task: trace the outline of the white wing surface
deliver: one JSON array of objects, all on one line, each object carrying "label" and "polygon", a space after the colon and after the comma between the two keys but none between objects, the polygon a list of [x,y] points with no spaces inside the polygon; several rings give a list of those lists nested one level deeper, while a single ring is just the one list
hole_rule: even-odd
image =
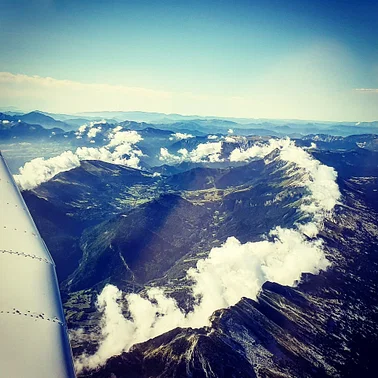
[{"label": "white wing surface", "polygon": [[0,311],[0,376],[16,378],[58,378],[75,377],[73,366],[72,357],[54,264],[49,252],[34,223],[23,199],[0,152]]}]

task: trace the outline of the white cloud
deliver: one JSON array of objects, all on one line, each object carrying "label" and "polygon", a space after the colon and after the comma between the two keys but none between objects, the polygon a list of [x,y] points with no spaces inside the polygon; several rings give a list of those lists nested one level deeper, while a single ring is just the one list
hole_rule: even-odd
[{"label": "white cloud", "polygon": [[101,120],[97,121],[94,121],[87,124],[84,124],[79,127],[75,133],[76,136],[77,134],[77,139],[80,139],[87,131],[87,137],[90,138],[95,138],[97,134],[98,133],[102,131],[102,125],[107,123],[106,120]]},{"label": "white cloud", "polygon": [[121,126],[116,126],[112,131],[112,133],[116,133],[122,130],[124,128]]},{"label": "white cloud", "polygon": [[132,130],[130,131],[117,131],[114,133],[110,134],[109,139],[110,139],[109,146],[109,147],[122,145],[129,144],[135,144],[143,139],[136,131]]},{"label": "white cloud", "polygon": [[248,149],[236,148],[230,153],[229,160],[232,162],[237,162],[246,161],[250,159],[257,158],[263,158],[275,149],[279,147],[280,149],[285,140],[278,140],[272,139],[267,143],[257,143]]},{"label": "white cloud", "polygon": [[[78,370],[96,367],[105,363],[110,356],[126,351],[135,343],[146,340],[176,327],[201,327],[209,324],[209,318],[215,310],[233,305],[244,296],[255,299],[264,282],[269,281],[291,286],[298,282],[303,272],[317,274],[319,270],[326,269],[329,265],[322,248],[323,244],[322,240],[316,238],[325,217],[330,213],[340,197],[340,193],[336,181],[336,172],[331,168],[323,165],[288,139],[279,141],[272,140],[265,144],[258,144],[244,151],[239,149],[234,155],[235,161],[246,160],[258,156],[265,156],[275,149],[279,148],[279,156],[269,158],[286,161],[286,174],[291,177],[295,177],[298,185],[306,188],[308,193],[302,200],[301,211],[311,217],[309,223],[298,225],[292,229],[275,227],[262,241],[242,243],[234,237],[229,237],[222,246],[211,250],[207,258],[198,261],[196,267],[188,270],[187,275],[194,283],[192,287],[193,295],[196,301],[193,311],[185,315],[173,299],[166,296],[162,289],[156,288],[147,291],[147,299],[135,294],[130,294],[125,297],[131,315],[130,319],[120,318],[121,307],[111,296],[107,296],[107,300],[103,309],[103,338],[98,351],[93,356],[83,355],[77,361]],[[118,336],[117,332],[105,332],[108,326],[107,321],[111,326],[119,322],[121,330],[128,330],[122,334],[123,338],[116,351],[114,347]],[[110,309],[118,306],[114,318],[108,319],[108,305]],[[110,291],[120,293],[114,286],[108,286],[103,290],[104,296]],[[268,165],[271,161],[266,157],[264,162]],[[104,345],[109,346],[104,354]],[[164,154],[171,156],[165,148]]]},{"label": "white cloud", "polygon": [[208,135],[207,139],[209,140],[213,140],[218,139],[218,136],[216,135]]},{"label": "white cloud", "polygon": [[225,142],[230,143],[237,143],[239,142],[239,138],[235,137],[226,136],[224,139]]},{"label": "white cloud", "polygon": [[230,155],[230,161],[247,161],[256,157],[262,158],[277,148],[279,152],[279,158],[289,164],[297,166],[302,171],[302,176],[300,181],[296,181],[297,185],[308,188],[309,195],[305,197],[301,206],[301,210],[313,216],[315,221],[319,221],[324,217],[327,212],[331,211],[336,204],[340,196],[339,188],[336,182],[337,173],[333,168],[323,165],[302,148],[296,146],[294,142],[288,138],[279,140],[272,139],[267,143],[257,143],[253,146],[245,150],[238,148],[232,151]]},{"label": "white cloud", "polygon": [[299,231],[277,228],[270,233],[271,240],[242,244],[232,236],[220,247],[211,250],[207,259],[199,260],[196,267],[189,270],[186,276],[195,282],[192,288],[196,301],[193,311],[186,314],[180,309],[175,300],[165,295],[164,290],[160,288],[152,288],[147,291],[147,299],[135,294],[129,294],[125,296],[132,319],[125,319],[122,314],[122,305],[117,302],[121,297],[121,292],[113,285],[106,286],[99,297],[99,309],[102,313],[102,339],[98,351],[93,355],[82,355],[76,361],[76,368],[79,372],[85,369],[93,369],[103,364],[112,356],[128,350],[133,344],[145,341],[177,327],[190,327],[195,328],[209,325],[209,318],[215,310],[236,304],[243,296],[255,299],[263,283],[269,280],[286,285],[293,285],[300,277],[302,272],[318,273],[320,269],[326,269],[329,265],[321,248],[323,243],[319,240],[307,241]]},{"label": "white cloud", "polygon": [[194,280],[193,293],[199,300],[194,312],[188,315],[189,327],[200,327],[208,324],[208,318],[215,310],[236,304],[243,296],[255,299],[264,282],[271,281],[292,286],[301,276],[302,272],[318,273],[320,269],[326,269],[329,264],[321,248],[322,244],[320,240],[308,241],[298,230],[284,229],[278,227],[270,232],[271,241],[265,240],[258,242],[250,242],[243,244],[234,237],[228,238],[225,244],[218,248],[213,248],[207,258],[197,262],[197,267],[189,270],[187,275]]},{"label": "white cloud", "polygon": [[212,143],[206,143],[200,144],[190,153],[190,157],[191,161],[195,162],[199,162],[209,160],[209,162],[217,162],[221,161],[220,156],[222,149],[222,143],[220,142],[216,142]]},{"label": "white cloud", "polygon": [[80,126],[75,134],[76,135],[80,136],[85,133],[86,130],[88,126],[87,124],[84,124]]},{"label": "white cloud", "polygon": [[172,134],[172,136],[168,139],[171,140],[183,140],[193,138],[195,137],[191,134],[183,133],[178,133],[180,132]]},{"label": "white cloud", "polygon": [[169,153],[168,149],[166,148],[162,148],[161,147],[160,152],[159,160],[169,164],[178,164],[185,160],[183,156],[188,154],[186,153],[188,153],[186,149],[181,149],[180,151],[182,152],[181,156],[177,156],[173,154]]},{"label": "white cloud", "polygon": [[102,128],[100,127],[94,127],[90,128],[90,129],[87,134],[88,138],[95,138],[97,134],[97,133],[101,132]]},{"label": "white cloud", "polygon": [[31,189],[50,179],[57,174],[74,168],[80,165],[79,157],[71,151],[66,151],[58,156],[49,159],[39,158],[34,159],[29,162],[25,163],[25,165],[19,169],[19,174],[14,176],[17,183],[22,189]]},{"label": "white cloud", "polygon": [[[17,183],[23,190],[31,189],[50,179],[60,172],[64,172],[79,166],[81,160],[99,160],[111,163],[124,165],[135,168],[139,168],[140,157],[143,153],[134,145],[143,139],[136,131],[130,131],[122,132],[118,131],[111,136],[110,141],[106,146],[98,148],[90,147],[78,147],[75,152],[67,151],[58,156],[49,159],[37,158],[27,163],[19,169],[19,174],[14,176]],[[76,138],[82,138],[79,134]],[[82,127],[85,133],[86,128]],[[90,130],[93,130],[93,126]]]},{"label": "white cloud", "polygon": [[[134,325],[126,321],[122,314],[121,309],[118,303],[122,296],[122,292],[113,286],[107,285],[97,299],[97,306],[103,314],[101,321],[101,331],[103,340],[96,354],[85,360],[85,366],[89,368],[93,368],[100,364],[103,361],[123,350],[128,343],[129,334],[132,334],[135,329]],[[83,366],[84,367],[80,359],[76,361],[75,367],[79,372]],[[86,337],[86,335],[74,334],[73,337]]]},{"label": "white cloud", "polygon": [[184,161],[199,162],[221,162],[222,142],[221,141],[217,142],[211,142],[199,144],[197,147],[190,152],[186,149],[182,149],[178,150],[178,155],[170,154],[167,148],[161,148],[160,153],[159,160],[169,163],[179,163]]}]

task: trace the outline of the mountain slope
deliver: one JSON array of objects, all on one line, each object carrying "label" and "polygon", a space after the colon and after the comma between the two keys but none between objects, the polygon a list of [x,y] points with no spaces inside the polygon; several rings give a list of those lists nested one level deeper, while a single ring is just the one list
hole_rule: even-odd
[{"label": "mountain slope", "polygon": [[112,164],[100,161],[91,160],[89,161],[80,161],[80,167],[61,173],[31,191],[39,197],[45,198],[50,202],[70,214],[75,219],[82,220],[89,224],[96,224],[113,215],[134,207],[137,204],[143,202],[143,198],[148,199],[154,191],[157,178],[137,169]]},{"label": "mountain slope", "polygon": [[[157,193],[172,192],[172,188],[177,190],[177,185],[186,191],[173,194],[163,194],[159,197],[85,231],[80,241],[83,252],[83,258],[77,271],[70,277],[65,286],[68,291],[87,289],[105,280],[129,289],[133,285],[143,285],[151,280],[160,279],[164,276],[168,281],[175,282],[185,276],[185,271],[213,247],[221,245],[231,234],[243,242],[256,240],[276,226],[289,227],[303,218],[294,205],[303,196],[303,188],[285,188],[289,180],[300,180],[301,176],[296,174],[294,169],[287,177],[281,160],[275,160],[266,165],[260,160],[244,166],[243,173],[240,167],[223,170],[199,168],[160,180]],[[203,182],[212,182],[212,186],[203,188]]]},{"label": "mountain slope", "polygon": [[184,255],[195,245],[200,242],[203,236],[199,231],[202,224],[207,222],[210,218],[210,213],[201,207],[196,206],[178,196],[167,195],[141,206],[125,215],[120,215],[87,231],[82,237],[81,242],[84,254],[79,267],[70,278],[67,286],[70,291],[88,288],[110,277],[110,282],[119,283],[126,282],[139,285],[143,284],[152,279],[162,276],[178,259]]},{"label": "mountain slope", "polygon": [[232,308],[215,311],[210,327],[199,329],[176,329],[141,344],[137,344],[128,352],[112,358],[103,367],[88,376],[95,377],[106,377],[112,374],[118,378],[129,377],[209,377],[340,377],[375,376],[375,352],[378,347],[378,295],[378,259],[376,255],[378,230],[375,220],[378,214],[371,212],[363,201],[363,197],[351,198],[347,189],[343,189],[345,204],[338,207],[333,221],[326,224],[322,236],[326,242],[326,253],[333,263],[331,268],[317,276],[305,275],[297,288],[286,287],[269,282],[265,283],[256,301],[244,298]]},{"label": "mountain slope", "polygon": [[56,263],[59,281],[65,280],[77,267],[82,256],[82,252],[79,241],[82,233],[85,228],[95,225],[111,217],[115,214],[134,207],[143,200],[143,195],[148,198],[153,190],[156,179],[149,176],[136,169],[117,166],[108,163],[96,161],[82,161],[81,166],[70,171],[60,173],[47,182],[30,191],[24,191],[23,196],[50,251]]}]

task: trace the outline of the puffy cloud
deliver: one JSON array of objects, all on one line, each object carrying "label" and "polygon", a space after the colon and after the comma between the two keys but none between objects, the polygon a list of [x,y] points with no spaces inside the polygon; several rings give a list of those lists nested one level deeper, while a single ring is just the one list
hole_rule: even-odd
[{"label": "puffy cloud", "polygon": [[78,129],[77,133],[75,134],[81,134],[85,133],[86,130],[88,126],[87,124],[83,124],[85,125],[81,125]]},{"label": "puffy cloud", "polygon": [[[110,147],[129,144],[135,144],[143,139],[138,133],[137,131],[132,130],[130,131],[117,131],[110,134],[109,137],[110,141],[108,146]],[[115,131],[116,127],[113,131]]]},{"label": "puffy cloud", "polygon": [[224,138],[225,142],[230,143],[237,143],[237,140],[234,138],[232,137],[228,137],[228,136]]},{"label": "puffy cloud", "polygon": [[170,153],[166,148],[161,148],[160,153],[159,160],[169,163],[179,163],[183,161],[200,162],[219,162],[223,160],[220,157],[222,149],[222,142],[211,142],[199,144],[197,147],[190,152],[186,149],[182,149],[178,150],[178,155],[174,155]]},{"label": "puffy cloud", "polygon": [[108,149],[104,147],[99,148],[91,147],[79,147],[75,152],[79,159],[80,160],[99,160],[103,161],[110,162],[113,160],[113,156],[112,152]]},{"label": "puffy cloud", "polygon": [[236,304],[243,296],[255,299],[263,283],[269,280],[286,285],[293,285],[300,277],[302,272],[318,273],[320,269],[326,269],[330,263],[325,259],[321,240],[309,241],[298,231],[278,227],[269,234],[271,241],[250,242],[243,244],[232,236],[220,247],[212,249],[206,259],[199,260],[196,267],[189,270],[186,276],[194,282],[192,289],[196,302],[192,311],[186,314],[179,307],[175,300],[167,296],[162,288],[152,288],[147,291],[147,299],[137,294],[129,294],[125,296],[131,316],[128,320],[122,316],[122,305],[118,301],[121,297],[121,293],[115,286],[109,285],[104,288],[99,298],[99,309],[102,313],[101,341],[98,351],[93,355],[81,355],[76,362],[76,370],[92,369],[103,364],[112,356],[129,350],[132,345],[152,338],[177,327],[191,327],[195,328],[209,325],[209,318],[215,310]]},{"label": "puffy cloud", "polygon": [[302,146],[304,147],[301,147],[305,150],[310,150],[317,149],[317,147],[316,143],[312,142],[311,143],[309,147]]},{"label": "puffy cloud", "polygon": [[106,124],[106,120],[102,120],[98,121],[94,121],[87,124],[84,124],[79,127],[75,133],[77,137],[77,139],[81,139],[81,138],[87,131],[87,136],[88,138],[92,138],[96,137],[97,133],[101,132],[103,130],[102,129],[101,125]]},{"label": "puffy cloud", "polygon": [[87,134],[88,138],[95,138],[97,134],[97,133],[101,132],[102,128],[100,127],[92,127],[88,132]]},{"label": "puffy cloud", "polygon": [[[103,316],[101,320],[101,332],[103,340],[96,354],[85,360],[85,367],[94,368],[102,362],[117,353],[123,350],[128,344],[128,339],[131,332],[132,334],[134,329],[133,325],[126,321],[122,314],[122,309],[117,302],[122,298],[122,292],[115,287],[108,284],[97,298],[97,307],[102,312]],[[76,369],[79,371],[84,367],[82,360],[78,359],[75,364]],[[74,337],[85,337],[85,335],[81,335],[77,333],[71,336]]]},{"label": "puffy cloud", "polygon": [[272,139],[267,143],[256,143],[251,147],[245,150],[241,148],[236,148],[230,153],[229,160],[232,162],[236,162],[247,161],[254,158],[263,158],[275,149],[279,149],[291,141],[287,139],[279,140]]},{"label": "puffy cloud", "polygon": [[193,293],[198,299],[198,303],[195,307],[193,312],[188,314],[189,327],[200,327],[207,324],[209,316],[217,309],[228,307],[237,303],[243,296],[255,299],[264,282],[271,281],[286,285],[293,285],[301,276],[302,272],[318,273],[320,269],[326,269],[329,265],[321,248],[322,244],[321,240],[307,241],[301,232],[291,229],[283,229],[278,227],[269,233],[270,240],[242,243],[234,237],[228,238],[225,244],[218,248],[213,248],[207,258],[197,262],[196,268],[191,268],[188,272],[188,276],[194,280]]},{"label": "puffy cloud", "polygon": [[124,128],[121,126],[115,126],[117,127],[113,128],[112,133],[117,133],[117,132],[122,130]]},{"label": "puffy cloud", "polygon": [[[74,168],[80,165],[80,160],[99,160],[111,163],[124,165],[139,169],[140,156],[144,154],[134,145],[143,138],[135,131],[126,131],[124,132],[118,131],[113,133],[110,142],[106,146],[98,148],[90,147],[78,147],[75,152],[70,151],[66,151],[58,156],[49,159],[37,158],[27,163],[19,169],[19,174],[14,176],[17,183],[23,190],[32,189],[42,183],[50,179],[57,174]],[[83,125],[81,130],[85,132],[88,126]],[[82,137],[78,134],[77,138]],[[91,130],[93,130],[93,124]]]},{"label": "puffy cloud", "polygon": [[234,132],[234,130],[230,128],[229,130],[228,128],[228,134],[233,134]]},{"label": "puffy cloud", "polygon": [[166,148],[162,148],[161,147],[160,152],[159,160],[169,164],[177,164],[182,162],[186,158],[183,156],[187,156],[188,152],[186,149],[181,149],[177,152],[179,152],[181,156],[179,156],[169,153],[168,149]]},{"label": "puffy cloud", "polygon": [[218,139],[218,136],[216,135],[208,135],[207,138],[209,140],[214,140]]},{"label": "puffy cloud", "polygon": [[[120,301],[123,296],[121,291],[113,285],[107,285],[100,294],[97,300],[97,307],[102,314],[101,325],[101,333],[102,341],[99,348],[95,354],[91,356],[84,354],[75,361],[75,365],[77,372],[87,369],[93,369],[102,364],[109,358],[114,355],[128,350],[133,344],[144,341],[167,331],[185,322],[185,315],[178,307],[175,300],[166,296],[161,288],[152,288],[147,291],[147,299],[135,294],[127,294],[128,309],[131,315],[131,319],[126,319],[122,314],[122,306]],[[87,337],[79,332],[72,336],[84,338]]]},{"label": "puffy cloud", "polygon": [[[306,224],[299,224],[291,229],[277,227],[259,241],[242,243],[234,237],[229,237],[223,245],[210,251],[207,258],[198,261],[196,267],[188,270],[187,277],[193,282],[192,290],[195,301],[193,311],[185,314],[173,299],[165,295],[163,289],[154,288],[147,291],[147,299],[133,293],[125,296],[131,317],[122,319],[117,315],[121,313],[121,305],[109,296],[105,306],[101,309],[104,321],[102,330],[107,329],[107,321],[111,324],[120,323],[119,330],[123,332],[121,337],[117,332],[102,332],[103,338],[98,351],[92,356],[82,355],[78,361],[78,370],[94,368],[106,362],[107,357],[126,351],[135,343],[146,340],[176,327],[201,327],[209,324],[209,318],[215,310],[233,305],[244,296],[255,299],[264,282],[272,281],[285,285],[293,285],[300,280],[301,274],[305,272],[316,274],[330,266],[322,248],[324,242],[316,237],[324,219],[338,201],[340,194],[336,181],[336,172],[331,168],[323,165],[302,149],[289,140],[272,140],[265,144],[258,144],[245,151],[239,149],[234,155],[234,161],[247,160],[253,157],[265,157],[265,163],[269,163],[269,159],[281,159],[287,163],[286,168],[288,175],[295,175],[298,185],[306,188],[308,193],[302,200],[301,210],[311,218]],[[114,319],[108,319],[108,307],[119,306]],[[276,148],[280,150],[279,156],[267,158],[266,155]],[[106,286],[103,292],[118,291],[115,287]],[[118,343],[119,337],[123,338],[116,352],[113,346]],[[109,345],[108,353],[103,354],[103,345]],[[174,157],[165,148],[163,153]]]},{"label": "puffy cloud", "polygon": [[193,150],[190,154],[190,160],[194,162],[199,162],[208,160],[210,162],[217,162],[221,161],[220,156],[222,149],[222,143],[220,142],[215,142],[213,143],[207,143],[199,144],[196,149]]},{"label": "puffy cloud", "polygon": [[181,133],[177,132],[178,133],[172,134],[172,136],[168,139],[171,140],[183,140],[187,139],[194,138],[194,136],[190,134],[185,133]]},{"label": "puffy cloud", "polygon": [[57,174],[74,168],[80,165],[79,157],[71,151],[66,151],[58,156],[49,159],[39,158],[34,159],[29,162],[25,163],[25,165],[19,169],[19,174],[14,176],[17,183],[22,189],[31,189],[37,186],[43,182],[47,181]]}]

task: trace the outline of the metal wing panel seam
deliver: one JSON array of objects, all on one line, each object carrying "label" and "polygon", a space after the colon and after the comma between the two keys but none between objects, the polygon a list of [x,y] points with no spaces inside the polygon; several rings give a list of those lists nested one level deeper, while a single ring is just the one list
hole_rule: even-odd
[{"label": "metal wing panel seam", "polygon": [[24,316],[28,317],[33,318],[37,321],[38,320],[48,321],[51,322],[56,323],[63,327],[66,327],[65,323],[55,317],[53,318],[46,317],[43,313],[39,314],[35,314],[14,309],[12,311],[8,310],[9,311],[3,310],[0,311],[0,315]]},{"label": "metal wing panel seam", "polygon": [[12,255],[21,257],[30,258],[49,264],[53,266],[55,266],[56,265],[46,259],[40,257],[35,255],[29,254],[23,252],[19,252],[7,250],[0,250],[0,253],[6,253]]}]

